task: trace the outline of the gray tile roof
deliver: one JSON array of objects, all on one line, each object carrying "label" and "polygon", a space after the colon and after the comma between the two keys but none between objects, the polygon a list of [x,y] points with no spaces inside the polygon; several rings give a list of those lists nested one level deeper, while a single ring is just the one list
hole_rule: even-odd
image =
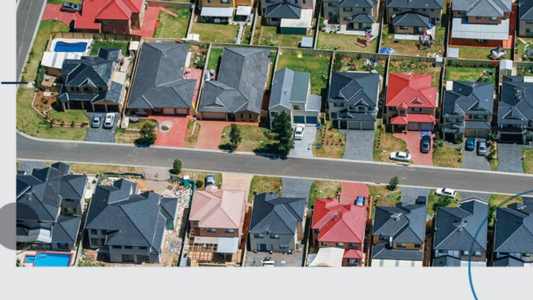
[{"label": "gray tile roof", "polygon": [[276,106],[280,105],[288,109],[291,109],[293,103],[306,103],[310,85],[310,74],[307,72],[294,71],[288,68],[284,68],[275,72],[272,84],[270,96],[269,109],[271,109]]},{"label": "gray tile roof", "polygon": [[533,21],[533,1],[529,0],[519,0],[519,16],[520,20],[525,21]]},{"label": "gray tile roof", "polygon": [[158,194],[153,192],[145,192],[140,194],[136,194],[136,183],[121,179],[108,186],[101,185],[97,187],[92,199],[88,212],[86,229],[104,230],[111,232],[107,237],[105,245],[108,246],[118,245],[123,246],[141,246],[150,247],[152,251],[160,253],[166,224],[168,220],[174,219],[176,211],[169,208],[177,205],[177,198],[165,198]]},{"label": "gray tile roof", "polygon": [[257,48],[224,48],[217,79],[205,82],[205,86],[201,98],[198,111],[203,112],[219,112],[232,113],[249,111],[250,112],[260,113],[263,96],[270,64],[269,50]]},{"label": "gray tile roof", "polygon": [[354,7],[371,8],[375,7],[377,3],[377,0],[331,0],[327,2],[335,2],[341,7]]},{"label": "gray tile roof", "polygon": [[526,124],[530,121],[533,121],[533,82],[525,82],[523,77],[519,76],[504,77],[498,111],[498,125],[502,125],[507,123],[516,124]]},{"label": "gray tile roof", "polygon": [[184,70],[188,52],[188,46],[184,44],[179,44],[175,42],[161,42],[159,43],[144,43],[141,50],[136,72],[128,102],[128,108],[135,109],[176,108],[191,108],[192,104],[194,91],[196,84],[196,80],[192,79],[184,79]]},{"label": "gray tile roof", "polygon": [[303,221],[305,212],[306,202],[306,198],[284,197],[280,197],[274,193],[262,193],[255,196],[252,217],[250,228],[250,233],[262,233],[267,232],[277,234],[293,234],[296,232],[297,224]]},{"label": "gray tile roof", "polygon": [[425,27],[429,28],[433,27],[433,25],[429,17],[417,13],[411,12],[406,13],[400,14],[394,17],[392,21],[393,26],[416,27]]},{"label": "gray tile roof", "polygon": [[264,13],[264,17],[275,18],[279,18],[296,19],[300,18],[301,12],[301,8],[299,5],[298,1],[290,0],[267,0],[265,2]]},{"label": "gray tile roof", "polygon": [[352,119],[356,117],[364,117],[364,114],[350,114],[349,110],[350,107],[354,107],[360,105],[364,105],[368,107],[368,114],[366,114],[369,119],[373,119],[373,114],[377,113],[378,93],[380,82],[380,77],[378,73],[364,72],[335,72],[332,76],[330,87],[328,91],[328,101],[344,101],[344,107],[348,108],[345,112],[339,112],[346,115],[346,118]]},{"label": "gray tile roof", "polygon": [[391,7],[394,8],[408,8],[417,9],[421,8],[430,9],[442,9],[443,7],[444,0],[387,0],[386,5],[387,8]]},{"label": "gray tile roof", "polygon": [[443,114],[453,114],[464,115],[468,112],[473,112],[480,111],[492,113],[493,109],[494,95],[494,85],[491,83],[460,81],[455,81],[453,85],[453,89],[445,92],[443,103]]},{"label": "gray tile roof", "polygon": [[473,16],[496,17],[502,17],[506,13],[511,12],[512,8],[512,0],[453,0],[452,5],[452,10],[457,11],[465,11],[467,16]]},{"label": "gray tile roof", "polygon": [[371,15],[367,14],[357,14],[352,17],[352,21],[354,22],[361,23],[374,23],[375,21],[374,19]]},{"label": "gray tile roof", "polygon": [[[494,252],[512,256],[514,260],[521,260],[521,253],[533,253],[533,200],[525,200],[523,204],[514,204],[504,208],[498,208],[496,211],[496,217],[494,233]],[[511,261],[506,261],[509,263],[514,263]]]}]

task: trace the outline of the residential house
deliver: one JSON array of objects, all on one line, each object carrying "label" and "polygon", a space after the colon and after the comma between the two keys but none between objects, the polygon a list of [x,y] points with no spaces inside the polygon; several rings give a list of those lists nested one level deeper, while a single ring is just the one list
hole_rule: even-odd
[{"label": "residential house", "polygon": [[142,26],[144,15],[146,9],[145,0],[83,0],[81,14],[74,22],[74,28],[78,31],[96,32],[122,34],[131,34],[133,30],[139,30]]},{"label": "residential house", "polygon": [[391,207],[387,206],[377,206],[375,211],[374,222],[372,237],[372,266],[406,266],[421,267],[424,257],[424,249],[426,226],[426,207],[427,197],[420,195],[413,204],[400,204]]},{"label": "residential house", "polygon": [[249,243],[251,251],[269,251],[285,253],[291,253],[300,247],[300,243],[304,237],[304,225],[307,202],[305,198],[287,197],[280,197],[274,193],[260,193],[255,196],[249,234]]},{"label": "residential house", "polygon": [[318,125],[321,108],[321,96],[311,94],[310,72],[295,71],[285,68],[275,72],[270,93],[269,112],[271,125],[274,118],[282,112],[286,112],[290,116],[293,123]]},{"label": "residential house", "polygon": [[330,87],[328,91],[328,112],[331,120],[334,127],[342,129],[374,130],[376,118],[379,108],[379,97],[381,90],[381,78],[379,74],[374,72],[334,72],[330,83]]},{"label": "residential house", "polygon": [[98,56],[85,56],[80,59],[70,59],[64,60],[61,76],[59,78],[60,89],[58,100],[63,109],[83,109],[88,111],[109,112],[118,112],[122,110],[125,94],[125,86],[126,75],[122,70],[120,65],[123,58],[120,49],[105,49],[103,48],[99,50]]},{"label": "residential house", "polygon": [[444,0],[386,0],[386,7],[385,11],[387,23],[391,29],[396,34],[424,34],[429,32],[435,38],[435,28],[440,24],[442,13],[444,6]]},{"label": "residential house", "polygon": [[226,24],[234,21],[250,21],[254,2],[253,0],[198,0],[199,19],[201,22],[216,23],[222,23]]},{"label": "residential house", "polygon": [[272,26],[279,26],[280,33],[299,34],[306,34],[308,30],[312,28],[315,3],[315,0],[261,0],[260,5],[260,9],[263,23]]},{"label": "residential house", "polygon": [[516,203],[504,208],[497,208],[495,218],[494,233],[493,266],[529,266],[533,267],[533,198],[524,198],[524,203]]},{"label": "residential house", "polygon": [[197,116],[201,119],[210,119],[217,120],[258,122],[260,117],[264,93],[267,86],[267,81],[270,65],[270,52],[266,49],[237,47],[239,48],[224,48],[216,80],[210,80],[205,82],[198,109]]},{"label": "residential house", "polygon": [[323,15],[328,24],[332,24],[339,25],[339,31],[343,32],[347,31],[356,33],[358,31],[363,32],[372,31],[373,27],[378,23],[379,11],[379,6],[380,2],[376,0],[323,0]]},{"label": "residential house", "polygon": [[501,90],[500,101],[498,107],[498,140],[505,142],[511,142],[526,143],[533,140],[533,82],[529,77],[515,76],[504,77]]},{"label": "residential house", "polygon": [[432,76],[428,74],[404,73],[390,73],[389,77],[386,102],[385,121],[395,131],[413,130],[432,131],[435,124],[435,113],[437,106],[438,93],[436,88],[432,86]]},{"label": "residential house", "polygon": [[494,84],[487,82],[457,81],[452,81],[445,92],[443,100],[442,117],[442,131],[443,135],[447,140],[454,141],[459,141],[466,137],[487,138],[491,132],[491,125],[493,112],[494,98]]},{"label": "residential house", "polygon": [[163,244],[168,232],[173,229],[177,219],[177,198],[165,198],[159,194],[152,192],[138,193],[137,183],[121,179],[116,181],[111,185],[101,185],[97,186],[88,210],[85,230],[89,248],[98,250],[98,259],[115,263],[159,263],[162,253]]},{"label": "residential house", "polygon": [[193,197],[191,209],[189,217],[190,233],[190,244],[189,259],[191,264],[201,263],[222,262],[236,262],[239,260],[241,239],[243,236],[243,224],[247,208],[247,196],[244,191],[238,190],[220,189],[213,185],[209,185],[205,191],[196,191]]},{"label": "residential house", "polygon": [[519,13],[518,28],[518,32],[519,36],[526,37],[533,37],[533,1],[527,0],[518,0],[519,4],[519,8],[518,9]]},{"label": "residential house", "polygon": [[364,244],[366,224],[368,215],[368,209],[367,204],[351,203],[341,204],[337,199],[318,199],[314,206],[311,229],[312,243],[313,247],[320,247],[317,257],[321,257],[321,249],[330,252],[329,248],[339,248],[344,250],[342,257],[342,266],[359,266],[364,265],[365,258],[364,249]]},{"label": "residential house", "polygon": [[16,236],[17,246],[24,247],[29,246],[33,248],[65,251],[75,249],[78,236],[78,232],[80,228],[84,197],[87,181],[87,177],[83,175],[75,175],[70,173],[70,166],[63,163],[55,163],[48,167],[40,169],[33,169],[30,175],[22,172],[16,176],[16,219]]},{"label": "residential house", "polygon": [[452,28],[451,39],[457,40],[500,41],[507,40],[513,34],[509,32],[510,26],[510,17],[512,9],[512,0],[453,0],[452,5]]},{"label": "residential house", "polygon": [[190,56],[187,45],[174,42],[158,42],[156,43],[144,43],[142,46],[129,96],[126,110],[128,114],[148,115],[153,114],[184,115],[190,114],[194,107],[193,99],[196,83],[196,79],[185,79],[184,76],[185,69],[189,62]]},{"label": "residential house", "polygon": [[466,266],[470,260],[473,266],[486,266],[488,204],[476,198],[471,198],[462,202],[456,207],[446,207],[438,208],[436,214],[434,221],[433,248],[433,266]]}]

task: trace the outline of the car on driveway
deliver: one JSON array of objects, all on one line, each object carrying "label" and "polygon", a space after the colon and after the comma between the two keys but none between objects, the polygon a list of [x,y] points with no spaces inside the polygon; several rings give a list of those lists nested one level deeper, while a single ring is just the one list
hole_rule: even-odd
[{"label": "car on driveway", "polygon": [[457,194],[455,190],[448,188],[440,188],[436,189],[436,194],[440,196],[455,198]]},{"label": "car on driveway", "polygon": [[471,137],[467,139],[465,143],[465,150],[468,151],[474,151],[476,147],[476,139]]},{"label": "car on driveway", "polygon": [[304,138],[304,134],[305,126],[303,125],[297,125],[294,132],[294,139],[297,140],[302,140]]},{"label": "car on driveway", "polygon": [[81,10],[81,5],[76,3],[68,2],[64,2],[61,6],[60,10],[62,11],[69,12],[80,12]]},{"label": "car on driveway", "polygon": [[480,156],[486,156],[488,151],[488,149],[486,141],[487,140],[481,139],[478,141],[477,148],[477,154]]},{"label": "car on driveway", "polygon": [[91,120],[91,127],[94,128],[100,128],[101,124],[101,117],[98,115],[93,115],[92,119]]},{"label": "car on driveway", "polygon": [[105,118],[104,124],[104,128],[110,129],[113,128],[115,119],[115,115],[112,113],[106,113]]},{"label": "car on driveway", "polygon": [[410,153],[402,151],[396,151],[398,152],[394,152],[390,153],[389,159],[392,160],[398,161],[409,162],[411,159],[412,158]]},{"label": "car on driveway", "polygon": [[425,135],[421,138],[420,145],[420,152],[425,153],[429,153],[431,149],[431,138],[429,135]]}]

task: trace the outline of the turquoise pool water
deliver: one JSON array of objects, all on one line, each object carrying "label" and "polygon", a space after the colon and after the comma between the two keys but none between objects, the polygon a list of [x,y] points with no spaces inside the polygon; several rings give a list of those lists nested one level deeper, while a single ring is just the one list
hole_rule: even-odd
[{"label": "turquoise pool water", "polygon": [[27,264],[31,264],[36,267],[67,267],[70,263],[70,259],[71,255],[69,254],[49,253],[45,253],[41,252],[36,255],[29,255],[25,257],[24,262]]}]

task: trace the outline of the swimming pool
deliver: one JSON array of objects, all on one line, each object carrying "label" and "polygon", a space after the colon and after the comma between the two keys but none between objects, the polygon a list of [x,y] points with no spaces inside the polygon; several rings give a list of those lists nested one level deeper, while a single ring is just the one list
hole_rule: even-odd
[{"label": "swimming pool", "polygon": [[41,252],[34,255],[26,255],[24,259],[24,263],[33,265],[35,267],[66,267],[70,265],[70,259],[71,255],[69,254],[51,253]]},{"label": "swimming pool", "polygon": [[85,52],[87,48],[88,43],[86,42],[76,42],[72,43],[61,41],[57,41],[54,47],[54,51],[57,52]]}]

